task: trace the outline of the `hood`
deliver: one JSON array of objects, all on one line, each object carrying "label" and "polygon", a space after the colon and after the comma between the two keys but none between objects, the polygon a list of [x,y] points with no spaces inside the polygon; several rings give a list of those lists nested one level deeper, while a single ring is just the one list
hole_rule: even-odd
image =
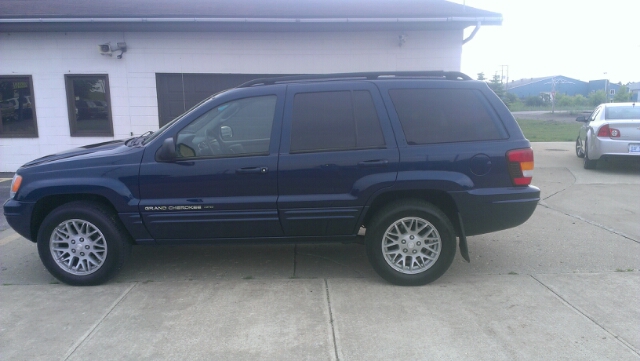
[{"label": "hood", "polygon": [[125,140],[116,140],[107,142],[92,144],[50,155],[36,159],[23,165],[23,167],[29,167],[62,160],[81,159],[93,158],[112,155],[122,152],[130,147],[124,146]]}]

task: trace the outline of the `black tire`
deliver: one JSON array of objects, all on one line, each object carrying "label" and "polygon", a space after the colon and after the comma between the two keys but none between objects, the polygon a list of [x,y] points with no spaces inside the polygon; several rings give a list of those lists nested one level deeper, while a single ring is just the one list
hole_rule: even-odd
[{"label": "black tire", "polygon": [[578,136],[576,140],[576,154],[578,158],[584,158],[585,156],[585,152],[583,147],[582,146],[579,136]]},{"label": "black tire", "polygon": [[[429,203],[419,200],[403,200],[391,204],[383,208],[373,217],[366,232],[365,241],[368,258],[375,271],[383,278],[392,284],[408,286],[416,286],[423,285],[433,282],[445,273],[450,266],[454,258],[456,250],[456,238],[454,229],[449,219],[440,209]],[[429,235],[438,236],[440,241],[432,244],[433,249],[419,242]],[[411,220],[418,220],[413,224],[425,226],[426,233],[415,232],[405,227],[407,225],[411,226]],[[395,224],[400,226],[394,229],[404,228],[405,234],[397,237],[391,233],[395,232],[392,228]],[[410,270],[403,266],[409,260],[418,266],[418,270]],[[383,247],[392,252],[396,252],[396,246],[398,247],[395,256],[389,255],[389,262],[383,253]],[[433,257],[436,259],[421,263],[413,258],[419,256],[424,258]],[[398,240],[397,244],[391,241],[391,237],[384,237],[388,233]],[[413,236],[411,233],[415,234],[415,238],[407,239]],[[395,266],[390,264],[396,261]],[[433,252],[434,248],[439,254]],[[397,263],[402,261],[402,266]],[[426,222],[422,224],[419,220]]]},{"label": "black tire", "polygon": [[[102,284],[114,276],[123,266],[131,251],[131,244],[128,233],[124,229],[117,216],[107,208],[97,203],[85,201],[75,201],[63,205],[55,209],[44,218],[38,233],[37,242],[39,255],[46,268],[55,278],[69,285],[85,286]],[[60,246],[52,250],[52,241]]]},{"label": "black tire", "polygon": [[584,148],[584,152],[583,165],[584,169],[596,169],[597,165],[597,160],[593,160],[589,159],[588,152],[588,144],[586,140],[585,139]]}]

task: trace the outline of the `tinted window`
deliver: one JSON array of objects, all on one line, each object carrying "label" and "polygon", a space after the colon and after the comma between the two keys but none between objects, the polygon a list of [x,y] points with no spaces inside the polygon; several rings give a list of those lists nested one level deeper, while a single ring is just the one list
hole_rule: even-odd
[{"label": "tinted window", "polygon": [[25,76],[19,77],[0,77],[0,112],[1,116],[0,127],[0,136],[5,137],[38,137],[36,121],[35,106],[33,95],[31,77]]},{"label": "tinted window", "polygon": [[291,153],[301,152],[374,148],[383,147],[385,143],[380,126],[379,119],[369,91],[338,91],[334,92],[301,93],[294,96],[291,136]]},{"label": "tinted window", "polygon": [[488,105],[479,92],[468,89],[393,89],[389,91],[404,132],[408,144],[413,145],[422,144],[501,139],[505,138],[488,109]]},{"label": "tinted window", "polygon": [[200,116],[178,133],[176,151],[179,158],[232,156],[268,154],[277,97],[273,95],[241,99],[232,101],[219,106]]},{"label": "tinted window", "polygon": [[71,132],[71,136],[113,136],[113,129],[112,125],[110,103],[108,79],[107,75],[65,75],[66,85],[68,110]]}]

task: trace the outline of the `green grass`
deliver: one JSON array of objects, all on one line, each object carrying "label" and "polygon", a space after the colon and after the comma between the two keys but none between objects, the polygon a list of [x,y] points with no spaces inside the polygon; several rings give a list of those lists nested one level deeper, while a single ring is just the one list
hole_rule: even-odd
[{"label": "green grass", "polygon": [[[552,111],[552,105],[538,106],[529,106],[522,103],[513,103],[508,105],[508,107],[511,112],[526,111]],[[591,112],[596,107],[588,106],[556,106],[555,109],[556,112],[560,111],[567,112],[571,114],[579,114],[585,112]]]},{"label": "green grass", "polygon": [[548,121],[541,120],[519,119],[517,121],[525,136],[528,139],[532,142],[543,142],[566,141],[575,141],[579,130],[581,126],[581,123],[577,123],[561,122],[552,120]]}]

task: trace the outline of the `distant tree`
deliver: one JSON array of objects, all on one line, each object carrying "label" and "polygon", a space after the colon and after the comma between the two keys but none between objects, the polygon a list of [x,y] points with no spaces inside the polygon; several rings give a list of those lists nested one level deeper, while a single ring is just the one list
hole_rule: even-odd
[{"label": "distant tree", "polygon": [[630,93],[628,88],[626,85],[622,85],[617,91],[614,97],[613,101],[616,102],[629,102],[631,99],[631,93]]},{"label": "distant tree", "polygon": [[606,102],[607,98],[606,94],[604,90],[599,90],[589,94],[588,97],[589,104],[593,106],[598,106],[598,105]]},{"label": "distant tree", "polygon": [[493,77],[488,83],[489,87],[493,90],[496,95],[502,99],[506,98],[505,97],[505,92],[503,84],[499,75],[496,72]]},{"label": "distant tree", "polygon": [[477,74],[477,80],[481,81],[485,81],[486,80],[485,76],[483,72],[481,72]]},{"label": "distant tree", "polygon": [[524,101],[527,106],[540,106],[544,105],[544,103],[543,99],[539,96],[527,96]]},{"label": "distant tree", "polygon": [[588,105],[588,99],[581,94],[578,94],[573,97],[573,105],[577,107],[583,107]]},{"label": "distant tree", "polygon": [[504,100],[507,105],[519,102],[519,99],[515,94],[506,92],[508,93],[505,93],[505,98]]},{"label": "distant tree", "polygon": [[573,97],[567,95],[562,93],[556,93],[555,98],[555,103],[557,106],[564,107],[569,107],[573,105]]}]

